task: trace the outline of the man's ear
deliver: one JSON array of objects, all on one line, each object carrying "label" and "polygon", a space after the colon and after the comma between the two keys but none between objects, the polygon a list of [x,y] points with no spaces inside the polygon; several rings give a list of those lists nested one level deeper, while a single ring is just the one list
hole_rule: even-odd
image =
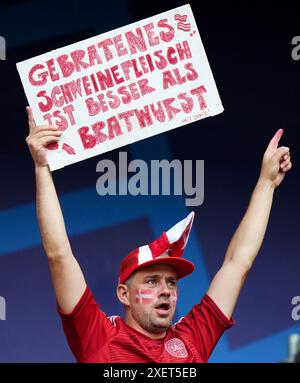
[{"label": "man's ear", "polygon": [[127,307],[131,306],[130,305],[129,294],[130,294],[129,289],[126,285],[122,284],[119,284],[116,291],[118,298],[121,303]]}]

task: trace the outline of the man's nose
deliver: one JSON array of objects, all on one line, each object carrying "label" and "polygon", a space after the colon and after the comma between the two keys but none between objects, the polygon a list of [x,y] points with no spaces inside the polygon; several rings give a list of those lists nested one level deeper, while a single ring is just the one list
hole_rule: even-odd
[{"label": "man's nose", "polygon": [[162,279],[161,283],[159,295],[164,295],[169,297],[171,294],[170,289],[167,282],[163,280]]}]

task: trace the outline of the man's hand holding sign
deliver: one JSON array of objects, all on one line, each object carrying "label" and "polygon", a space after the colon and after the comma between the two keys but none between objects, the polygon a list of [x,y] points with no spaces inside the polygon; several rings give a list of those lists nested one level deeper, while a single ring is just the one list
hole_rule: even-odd
[{"label": "man's hand holding sign", "polygon": [[48,145],[57,143],[62,133],[57,126],[48,125],[38,126],[36,125],[31,108],[27,106],[26,110],[27,110],[29,130],[29,134],[26,139],[27,143],[36,167],[48,165],[47,154],[47,147]]},{"label": "man's hand holding sign", "polygon": [[70,312],[83,293],[86,286],[83,274],[73,254],[65,228],[64,220],[48,163],[46,154],[48,145],[57,143],[61,134],[58,128],[54,126],[37,126],[33,116],[31,108],[27,106],[27,110],[29,129],[29,134],[26,140],[29,149],[35,166],[36,184],[36,207],[38,220],[44,249],[47,255],[53,283],[58,303],[65,312]]}]

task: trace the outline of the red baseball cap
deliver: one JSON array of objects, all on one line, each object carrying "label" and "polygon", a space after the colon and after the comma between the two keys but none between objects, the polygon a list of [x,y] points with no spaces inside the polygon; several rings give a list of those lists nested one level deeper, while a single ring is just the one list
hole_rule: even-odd
[{"label": "red baseball cap", "polygon": [[[119,283],[123,284],[132,274],[134,272],[146,266],[157,264],[171,265],[176,270],[178,278],[181,278],[186,276],[193,272],[195,267],[193,263],[183,258],[182,257],[187,244],[194,217],[194,212],[191,212],[186,218],[179,222],[166,232],[163,232],[161,236],[151,243],[140,247],[132,251],[125,257],[121,263],[119,277]],[[162,255],[163,253],[165,257],[158,257]]]}]

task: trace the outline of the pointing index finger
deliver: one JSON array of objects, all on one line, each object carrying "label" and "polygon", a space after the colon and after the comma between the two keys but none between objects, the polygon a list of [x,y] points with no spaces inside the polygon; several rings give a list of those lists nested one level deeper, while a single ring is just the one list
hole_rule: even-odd
[{"label": "pointing index finger", "polygon": [[277,149],[279,142],[283,134],[283,129],[279,129],[275,134],[271,140],[268,146],[267,150]]},{"label": "pointing index finger", "polygon": [[33,116],[32,109],[28,106],[27,105],[26,109],[28,117],[29,127],[32,128],[36,127],[36,124]]}]

